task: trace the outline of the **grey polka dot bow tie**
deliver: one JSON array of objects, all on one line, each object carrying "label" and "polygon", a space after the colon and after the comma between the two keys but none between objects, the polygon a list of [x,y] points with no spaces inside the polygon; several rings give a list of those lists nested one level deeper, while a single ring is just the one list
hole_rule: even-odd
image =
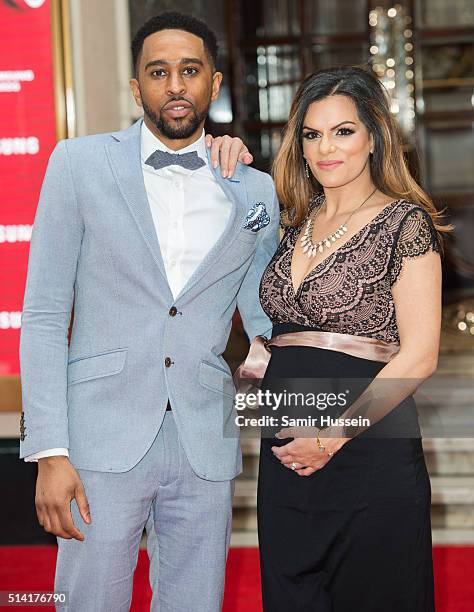
[{"label": "grey polka dot bow tie", "polygon": [[151,166],[156,170],[172,165],[178,165],[186,169],[195,170],[205,165],[205,161],[197,155],[197,151],[193,151],[182,154],[177,153],[175,154],[160,150],[156,150],[149,156],[145,162],[146,164]]}]

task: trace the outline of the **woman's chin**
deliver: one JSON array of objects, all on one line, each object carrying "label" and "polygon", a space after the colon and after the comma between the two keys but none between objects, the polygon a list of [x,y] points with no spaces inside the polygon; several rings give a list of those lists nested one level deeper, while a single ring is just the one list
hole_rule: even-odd
[{"label": "woman's chin", "polygon": [[320,185],[325,189],[336,188],[344,186],[347,182],[347,181],[342,180],[335,177],[331,179],[328,179],[327,177],[322,180],[321,181],[318,177],[317,179]]},{"label": "woman's chin", "polygon": [[325,189],[335,189],[344,187],[352,183],[357,180],[358,176],[346,176],[315,176],[316,179],[321,186]]}]

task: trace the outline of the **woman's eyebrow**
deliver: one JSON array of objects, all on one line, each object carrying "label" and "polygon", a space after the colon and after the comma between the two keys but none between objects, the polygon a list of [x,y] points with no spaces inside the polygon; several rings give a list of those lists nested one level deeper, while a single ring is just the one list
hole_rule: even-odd
[{"label": "woman's eyebrow", "polygon": [[[341,122],[332,128],[331,127],[331,131],[338,128],[339,127],[344,124],[351,123],[352,125],[356,125],[356,123],[351,121],[344,121],[342,122]],[[313,128],[304,125],[302,129],[306,129],[314,131],[320,131],[315,128]]]}]

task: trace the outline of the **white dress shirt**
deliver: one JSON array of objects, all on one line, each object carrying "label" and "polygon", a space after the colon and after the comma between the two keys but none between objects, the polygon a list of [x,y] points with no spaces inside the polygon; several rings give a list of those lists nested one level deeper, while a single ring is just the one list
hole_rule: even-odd
[{"label": "white dress shirt", "polygon": [[[197,141],[177,151],[170,150],[155,136],[143,122],[141,130],[141,164],[146,191],[168,281],[173,297],[177,296],[205,256],[221,235],[228,221],[231,211],[232,204],[219,186],[209,166],[207,159],[204,130]],[[173,165],[157,170],[144,162],[157,149],[174,153],[184,153],[194,151],[205,161],[205,165],[196,170],[189,170],[177,165]],[[36,461],[42,457],[62,455],[69,456],[67,448],[56,448],[42,451],[25,457],[25,461]]]}]

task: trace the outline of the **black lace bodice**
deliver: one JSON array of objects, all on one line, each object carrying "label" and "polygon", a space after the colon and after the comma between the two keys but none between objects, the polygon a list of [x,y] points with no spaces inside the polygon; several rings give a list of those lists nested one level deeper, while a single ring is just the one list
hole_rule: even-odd
[{"label": "black lace bodice", "polygon": [[[431,218],[424,209],[404,199],[398,199],[385,206],[377,216],[337,249],[313,268],[303,280],[295,294],[291,277],[291,259],[298,236],[305,222],[294,228],[288,227],[275,254],[264,272],[260,285],[260,300],[264,310],[274,324],[291,322],[319,330],[372,337],[389,342],[399,343],[399,338],[391,289],[402,272],[404,260],[408,257],[418,257],[430,251],[440,251],[437,234]],[[309,215],[320,202],[317,197],[310,205]]]}]

